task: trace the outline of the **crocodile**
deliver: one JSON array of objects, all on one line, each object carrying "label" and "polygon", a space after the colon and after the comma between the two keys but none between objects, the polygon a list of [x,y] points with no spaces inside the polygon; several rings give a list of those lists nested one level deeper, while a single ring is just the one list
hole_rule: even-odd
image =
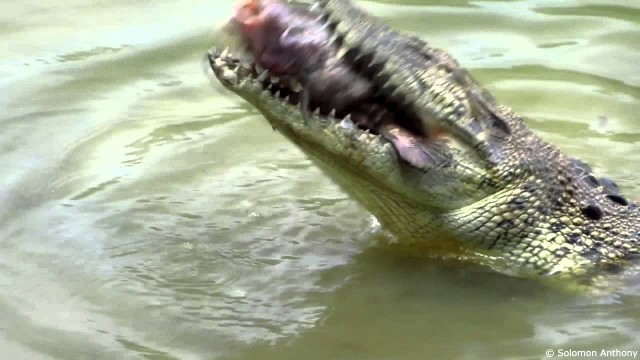
[{"label": "crocodile", "polygon": [[501,104],[485,89],[448,53],[415,36],[394,30],[349,0],[314,0],[309,3],[280,3],[276,0],[252,0],[239,7],[232,31],[243,34],[239,48],[213,48],[207,53],[211,74],[225,87],[256,108],[273,127],[301,149],[327,176],[378,219],[382,226],[403,241],[424,243],[435,248],[443,241],[451,241],[464,249],[501,259],[514,274],[547,278],[588,280],[603,274],[619,273],[640,257],[640,211],[637,204],[621,194],[619,187],[610,179],[596,176],[588,165],[544,141],[527,127],[523,118]]}]

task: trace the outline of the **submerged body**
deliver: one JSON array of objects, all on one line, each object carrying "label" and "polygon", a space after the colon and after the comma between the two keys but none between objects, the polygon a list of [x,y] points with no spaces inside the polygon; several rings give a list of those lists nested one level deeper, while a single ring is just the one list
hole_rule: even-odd
[{"label": "submerged body", "polygon": [[[271,0],[245,2],[234,19],[237,31],[253,56],[255,63],[243,64],[228,53],[210,52],[209,57],[213,71],[223,84],[253,105],[279,130],[313,159],[324,172],[377,217],[384,226],[404,240],[438,242],[442,235],[451,235],[466,247],[500,256],[519,272],[587,279],[607,271],[617,271],[640,255],[640,211],[636,204],[626,199],[612,181],[595,177],[587,165],[563,154],[531,132],[520,117],[499,104],[446,52],[430,47],[422,40],[395,32],[364,13],[347,0],[318,0],[310,7],[294,6]],[[266,69],[281,78],[274,83],[260,68]],[[306,119],[307,106],[314,115]],[[301,93],[306,93],[310,101],[306,104]],[[291,84],[301,83],[302,90]]]}]

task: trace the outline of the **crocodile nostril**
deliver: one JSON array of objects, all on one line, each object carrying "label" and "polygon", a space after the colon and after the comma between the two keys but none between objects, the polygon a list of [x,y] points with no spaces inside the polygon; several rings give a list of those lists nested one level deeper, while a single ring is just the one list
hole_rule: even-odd
[{"label": "crocodile nostril", "polygon": [[624,206],[628,206],[629,204],[628,200],[623,197],[619,195],[611,194],[606,195],[606,197],[609,200],[619,205]]},{"label": "crocodile nostril", "polygon": [[596,221],[601,219],[603,216],[603,212],[601,208],[599,206],[591,204],[581,209],[583,215],[589,219],[594,220]]}]

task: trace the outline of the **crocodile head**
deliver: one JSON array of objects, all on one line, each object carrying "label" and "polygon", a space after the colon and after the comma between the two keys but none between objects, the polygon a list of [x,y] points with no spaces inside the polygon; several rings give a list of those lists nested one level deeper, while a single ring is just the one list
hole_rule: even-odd
[{"label": "crocodile head", "polygon": [[[276,0],[248,0],[241,4],[229,28],[240,37],[239,49],[209,50],[208,59],[213,75],[227,88],[258,109],[274,128],[303,150],[329,177],[378,218],[382,225],[404,240],[429,242],[434,245],[451,236],[475,249],[488,249],[534,273],[555,274],[583,274],[595,264],[615,262],[638,252],[638,212],[635,206],[619,195],[617,188],[593,184],[591,170],[581,162],[565,156],[533,134],[510,109],[501,106],[446,52],[430,47],[422,40],[393,31],[345,0],[317,0],[311,6],[280,3]],[[628,217],[636,219],[628,231],[619,236],[614,227]],[[624,238],[619,247],[607,244]],[[600,221],[606,214],[607,222]]]},{"label": "crocodile head", "polygon": [[[314,63],[302,73],[282,71],[286,64],[309,59],[309,52],[299,47],[283,49],[279,43],[286,28],[278,30],[271,26],[271,37],[258,39],[249,36],[243,41],[252,50],[248,61],[246,54],[235,55],[229,50],[211,50],[208,55],[213,73],[225,87],[242,97],[260,111],[273,127],[302,149],[308,155],[334,180],[379,218],[382,223],[399,234],[413,238],[423,235],[438,227],[436,223],[442,213],[474,203],[499,190],[495,183],[487,181],[486,174],[494,164],[484,151],[469,140],[470,135],[448,130],[434,121],[425,126],[424,116],[408,106],[400,93],[395,94],[377,86],[377,69],[363,57],[359,63],[340,53],[339,44],[329,39],[332,35],[321,20],[308,9],[290,8],[276,2],[268,2],[254,15],[263,19],[247,21],[244,13],[241,20],[251,24],[251,30],[261,33],[270,24],[264,18],[270,15],[283,18],[290,23],[294,14],[317,39],[314,45],[322,47],[317,51],[324,59],[322,64]],[[265,71],[255,48],[272,47],[279,51],[277,60],[271,57]],[[411,219],[398,228],[397,217]],[[303,104],[305,95],[309,97],[308,104]],[[307,33],[306,42],[314,41]],[[273,9],[272,4],[284,7]],[[322,72],[317,69],[331,69]]]}]

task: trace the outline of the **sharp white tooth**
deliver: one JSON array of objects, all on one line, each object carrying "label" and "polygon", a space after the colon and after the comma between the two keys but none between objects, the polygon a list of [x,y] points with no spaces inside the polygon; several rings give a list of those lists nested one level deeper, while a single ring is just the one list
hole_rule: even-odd
[{"label": "sharp white tooth", "polygon": [[346,54],[348,51],[348,49],[342,47],[338,50],[337,54],[337,58],[339,59],[342,59]]},{"label": "sharp white tooth", "polygon": [[272,90],[273,86],[273,84],[269,84],[267,88],[267,90]]},{"label": "sharp white tooth", "polygon": [[293,91],[298,92],[302,91],[303,89],[302,85],[297,81],[296,80],[292,80],[290,86]]},{"label": "sharp white tooth", "polygon": [[214,61],[214,65],[218,67],[220,67],[226,64],[227,63],[223,61],[219,58],[216,58]]},{"label": "sharp white tooth", "polygon": [[229,54],[229,49],[227,46],[220,55],[220,58],[227,58]]},{"label": "sharp white tooth", "polygon": [[268,70],[264,70],[257,78],[258,81],[262,82],[268,79],[269,75],[269,74]]},{"label": "sharp white tooth", "polygon": [[278,90],[274,95],[275,98],[279,98],[281,93],[280,94],[280,90]]},{"label": "sharp white tooth", "polygon": [[336,109],[334,108],[329,114],[329,116],[335,118],[336,116]]},{"label": "sharp white tooth", "polygon": [[353,129],[354,125],[352,120],[351,119],[351,115],[347,115],[340,123],[340,126],[346,129],[350,129],[349,130]]},{"label": "sharp white tooth", "polygon": [[270,79],[272,83],[279,83],[279,78],[275,76],[271,76]]},{"label": "sharp white tooth", "polygon": [[400,88],[396,87],[389,96],[395,99],[400,98],[402,94],[402,92]]},{"label": "sharp white tooth", "polygon": [[313,13],[317,13],[321,12],[322,9],[321,9],[319,4],[316,2],[312,5],[310,6],[309,11]]},{"label": "sharp white tooth", "polygon": [[256,71],[258,74],[262,74],[265,70],[263,67],[256,63],[255,66]]},{"label": "sharp white tooth", "polygon": [[375,52],[371,62],[372,63],[368,66],[370,67],[374,65],[382,63],[386,60],[383,55]]},{"label": "sharp white tooth", "polygon": [[285,102],[289,103],[290,101],[290,97],[288,94],[284,99]]},{"label": "sharp white tooth", "polygon": [[226,81],[231,82],[237,82],[238,78],[238,77],[235,71],[228,68],[224,68],[220,77]]},{"label": "sharp white tooth", "polygon": [[313,115],[315,116],[319,116],[320,114],[320,109],[319,107],[317,108],[313,111]]},{"label": "sharp white tooth", "polygon": [[339,35],[337,34],[333,34],[329,39],[329,43],[336,43],[338,41]]}]

